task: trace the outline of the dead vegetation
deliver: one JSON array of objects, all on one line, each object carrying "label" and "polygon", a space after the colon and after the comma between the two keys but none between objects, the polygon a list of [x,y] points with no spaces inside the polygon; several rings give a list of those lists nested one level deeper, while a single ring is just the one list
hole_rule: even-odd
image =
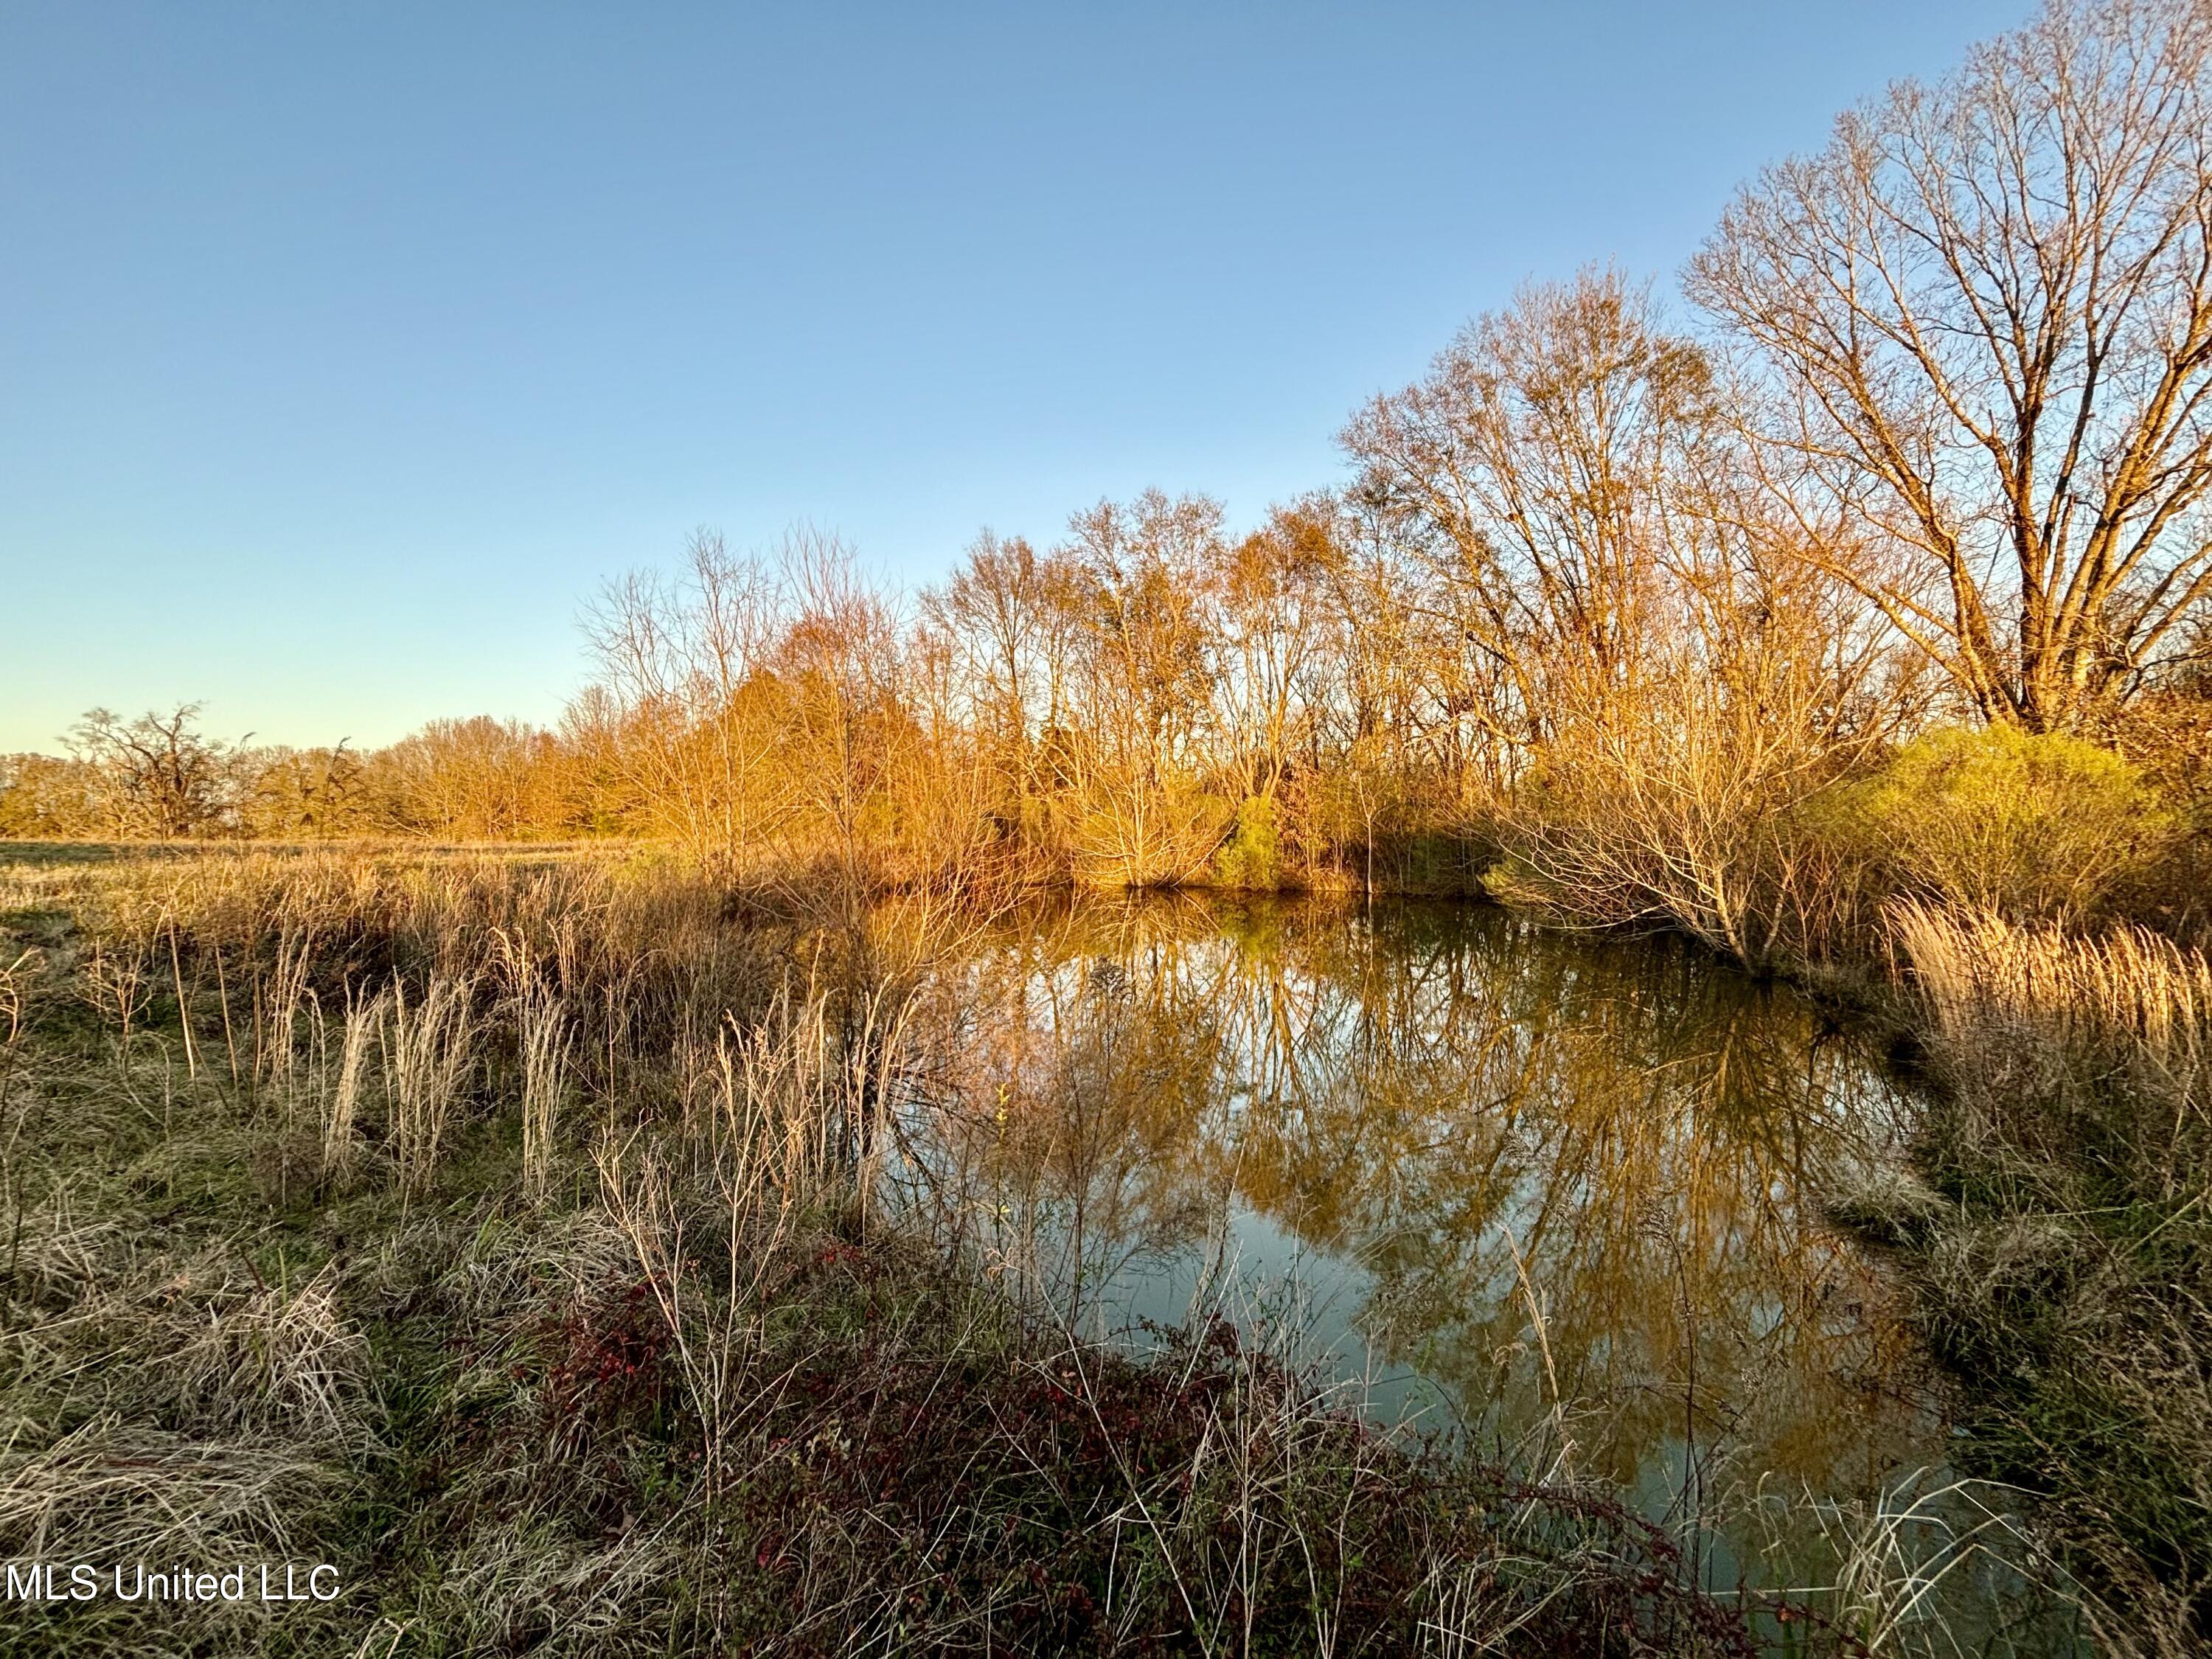
[{"label": "dead vegetation", "polygon": [[[320,840],[364,835],[540,839],[536,854],[161,849],[105,865],[82,848],[0,875],[15,934],[0,951],[0,1176],[10,1210],[9,1513],[20,1537],[64,1537],[124,1506],[171,1481],[218,1541],[278,1523],[379,1538],[422,1481],[459,1553],[404,1532],[362,1557],[390,1589],[392,1642],[621,1646],[750,1632],[771,1602],[804,1630],[957,1643],[1013,1618],[1033,1643],[1064,1639],[1077,1588],[1113,1637],[1263,1646],[1261,1586],[1314,1645],[1477,1642],[1528,1609],[1419,1498],[1463,1478],[1375,1444],[1214,1346],[1165,1395],[970,1298],[964,1269],[891,1266],[867,1202],[905,1095],[935,1061],[907,998],[959,913],[1041,884],[1488,891],[1571,926],[1668,929],[1888,1011],[1938,1083],[1913,1178],[1870,1186],[1854,1218],[1899,1251],[1986,1471],[2037,1490],[2121,1651],[2186,1652],[2212,1630],[2206,1027],[2208,460],[2207,108],[2212,15],[2194,0],[2057,1],[1936,86],[1901,85],[1743,190],[1689,273],[1705,331],[1610,270],[1530,287],[1347,424],[1352,478],[1232,535],[1218,502],[1152,493],[1076,513],[1056,545],[982,535],[943,584],[909,607],[814,532],[749,554],[702,534],[677,578],[619,583],[594,617],[602,676],[556,732],[446,720],[377,755],[233,751],[172,712],[87,719],[70,757],[7,761],[0,834]],[[1024,1400],[1040,1434],[1116,1400],[1188,1464],[1171,1492],[1117,1462],[1082,1499],[1039,1498],[1056,1464],[972,1462],[1055,1519],[1007,1535],[1073,1549],[1066,1583],[983,1584],[936,1557],[945,1516],[881,1493],[864,1519],[824,1495],[878,1399],[995,1400],[939,1339],[970,1321],[1024,1387],[1081,1358],[1082,1387]],[[1347,1516],[1382,1492],[1399,1600],[1353,1604],[1292,1480],[1237,1488],[1231,1556],[1193,1516],[1218,1449],[1328,1444]],[[1525,1628],[1643,1586],[1641,1640],[1703,1627],[1656,1559],[1578,1498],[1537,1505],[1613,1540],[1528,1547],[1564,1589]],[[729,1565],[748,1547],[766,1598],[629,1613],[678,1560]],[[777,1322],[787,1291],[820,1327],[906,1333],[847,1366]],[[803,1548],[727,1508],[774,1474],[781,1505],[827,1516]],[[517,1487],[477,1461],[495,1425],[561,1455]],[[584,1254],[539,1280],[517,1265],[556,1233]],[[469,1370],[441,1347],[447,1323],[507,1359]],[[542,1356],[492,1313],[532,1308]]]},{"label": "dead vegetation", "polygon": [[2087,1603],[2101,1644],[2112,1653],[2174,1655],[2199,1651],[2212,1610],[2212,1224],[2206,1212],[2212,1132],[2212,970],[2202,954],[2133,928],[2090,937],[1906,903],[1894,917],[1927,1017],[1929,1063],[1942,1087],[1916,1139],[1928,1185],[1861,1201],[1850,1218],[1898,1245],[1928,1342],[1958,1378],[1963,1464],[1972,1471],[2030,1488],[2042,1499],[2033,1513],[2094,1592]]},{"label": "dead vegetation", "polygon": [[[927,908],[872,917],[864,941],[789,921],[723,922],[714,890],[669,867],[322,854],[8,869],[9,926],[42,939],[2,1099],[9,1250],[0,1346],[0,1549],[14,1559],[336,1562],[349,1589],[343,1603],[276,1616],[249,1604],[28,1609],[0,1641],[20,1652],[1013,1651],[1751,1653],[1743,1613],[1703,1590],[1675,1541],[1598,1489],[1543,1483],[1390,1434],[1230,1323],[1203,1324],[1149,1357],[1075,1337],[949,1243],[873,1208],[872,1177],[943,1057],[913,993],[953,921]],[[78,995],[75,975],[143,957],[143,1000]]]}]

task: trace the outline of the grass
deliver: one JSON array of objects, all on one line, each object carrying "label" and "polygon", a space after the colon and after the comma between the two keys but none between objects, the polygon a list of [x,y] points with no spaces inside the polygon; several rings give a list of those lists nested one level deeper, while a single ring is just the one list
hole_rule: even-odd
[{"label": "grass", "polygon": [[20,863],[0,871],[10,969],[0,992],[0,1188],[6,1202],[0,1358],[0,1554],[52,1560],[336,1564],[344,1598],[278,1613],[222,1602],[10,1608],[0,1652],[272,1654],[1033,1652],[1735,1654],[1759,1645],[1744,1607],[1701,1590],[1678,1542],[1599,1491],[1387,1432],[1248,1328],[1210,1320],[1141,1352],[1079,1339],[946,1241],[876,1213],[870,1172],[948,1066],[947,1036],[916,1019],[915,991],[967,923],[923,894],[851,928],[826,926],[802,896],[732,902],[665,861],[321,852]]},{"label": "grass", "polygon": [[1917,1136],[1923,1185],[1899,1182],[1858,1203],[1850,1218],[1897,1248],[1928,1344],[1956,1378],[1963,1467],[2034,1492],[2037,1522],[2090,1593],[2085,1603],[2101,1645],[2113,1654],[2196,1654],[2212,1638],[2212,967],[2202,955],[2132,927],[2088,937],[1911,904],[1893,913],[1923,1012],[1914,1016],[1940,1091]]}]

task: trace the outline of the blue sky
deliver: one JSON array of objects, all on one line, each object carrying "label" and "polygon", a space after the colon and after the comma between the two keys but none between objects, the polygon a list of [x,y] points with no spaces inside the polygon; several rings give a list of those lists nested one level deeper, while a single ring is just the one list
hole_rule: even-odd
[{"label": "blue sky", "polygon": [[1820,143],[1835,111],[1899,76],[1941,74],[1972,41],[2022,21],[2023,0],[1718,0],[1714,3],[1006,5],[118,4],[9,0],[0,24],[0,750],[49,747],[83,709],[205,700],[212,729],[286,742],[386,742],[437,714],[554,718],[587,672],[576,615],[606,576],[673,558],[695,526],[763,544],[798,519],[840,530],[892,580],[916,586],[940,574],[981,525],[1050,540],[1075,507],[1154,485],[1212,493],[1244,524],[1276,500],[1342,476],[1332,438],[1354,403],[1413,376],[1466,316],[1504,302],[1516,283],[1604,260],[1668,279],[1737,184],[1765,161]]}]

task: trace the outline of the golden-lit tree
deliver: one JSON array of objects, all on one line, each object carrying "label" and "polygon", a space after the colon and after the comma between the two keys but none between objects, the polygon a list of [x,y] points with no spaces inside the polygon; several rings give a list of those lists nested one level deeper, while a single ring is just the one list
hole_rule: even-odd
[{"label": "golden-lit tree", "polygon": [[2212,543],[2204,507],[2212,465],[2212,15],[2199,0],[2054,0],[2033,24],[1976,48],[1960,73],[1933,87],[1909,82],[1841,119],[1826,150],[1770,168],[1736,200],[1691,269],[1690,293],[1758,352],[1776,391],[1764,431],[1784,495],[1848,517],[1854,538],[1895,550],[1887,565],[1835,567],[1944,672],[1981,716],[2044,731],[2075,726],[2103,700],[2127,696],[2155,670],[2212,590]]},{"label": "golden-lit tree", "polygon": [[30,840],[67,840],[99,834],[101,827],[100,803],[91,767],[83,761],[33,753],[0,757],[0,838]]},{"label": "golden-lit tree", "polygon": [[785,693],[770,664],[789,617],[790,588],[785,571],[773,560],[732,556],[720,534],[702,531],[690,538],[683,576],[672,581],[635,572],[608,588],[589,617],[591,639],[603,671],[598,693],[577,711],[579,734],[599,765],[618,777],[643,827],[676,842],[708,869],[732,878],[780,844],[797,806],[775,757],[788,730]]},{"label": "golden-lit tree", "polygon": [[70,734],[70,750],[88,769],[99,832],[123,838],[177,839],[218,835],[231,827],[233,747],[204,734],[198,727],[199,703],[187,703],[125,721],[103,708],[89,711]]},{"label": "golden-lit tree", "polygon": [[465,720],[439,720],[374,757],[369,785],[380,799],[381,809],[395,827],[451,841],[492,841],[558,836],[568,827],[568,809],[564,788],[567,758],[557,738],[522,722],[478,716]]},{"label": "golden-lit tree", "polygon": [[1710,419],[1712,378],[1703,352],[1662,327],[1650,294],[1611,271],[1589,271],[1568,285],[1528,285],[1509,310],[1476,319],[1413,386],[1369,404],[1346,428],[1342,441],[1360,471],[1357,488],[1406,548],[1435,570],[1451,620],[1492,690],[1462,711],[1504,746],[1536,742],[1560,722],[1638,687],[1652,641],[1666,620],[1662,587],[1675,528],[1668,514],[1666,480]]},{"label": "golden-lit tree", "polygon": [[1209,605],[1210,576],[1222,562],[1222,507],[1203,495],[1173,498],[1152,489],[1127,505],[1105,501],[1073,517],[1066,553],[1074,571],[1070,596],[1076,622],[1070,757],[1077,798],[1079,860],[1090,879],[1141,884],[1187,878],[1200,869],[1219,842],[1229,808],[1207,788],[1206,743],[1216,717],[1215,623]]}]

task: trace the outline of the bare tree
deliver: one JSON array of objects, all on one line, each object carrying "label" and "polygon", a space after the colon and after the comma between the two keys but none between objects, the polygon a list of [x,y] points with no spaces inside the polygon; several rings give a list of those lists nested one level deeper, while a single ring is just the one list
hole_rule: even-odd
[{"label": "bare tree", "polygon": [[684,574],[672,582],[651,573],[634,573],[609,586],[586,621],[603,679],[575,717],[590,750],[618,775],[644,822],[685,847],[703,866],[726,877],[736,874],[781,832],[793,806],[771,763],[786,732],[782,694],[770,661],[792,609],[787,575],[775,562],[731,554],[720,534],[702,530],[691,537]]},{"label": "bare tree", "polygon": [[377,757],[396,817],[408,827],[443,838],[481,840],[519,839],[562,827],[564,759],[558,741],[550,734],[519,721],[480,715],[463,720],[437,719]]},{"label": "bare tree", "polygon": [[1067,607],[1055,594],[1071,579],[1066,561],[1039,556],[1027,540],[1018,537],[1001,538],[986,528],[971,544],[962,565],[942,588],[925,597],[924,616],[957,643],[978,731],[992,733],[1010,757],[1024,757],[1041,726],[1048,728],[1058,720],[1065,651],[1052,648]]},{"label": "bare tree", "polygon": [[783,696],[787,763],[793,799],[828,836],[837,860],[837,890],[848,924],[856,927],[870,879],[869,856],[888,836],[902,747],[909,732],[901,687],[905,641],[889,595],[868,580],[852,546],[837,535],[804,526],[786,533],[775,562],[791,611],[772,661]]},{"label": "bare tree", "polygon": [[1202,495],[1171,498],[1152,489],[1126,505],[1105,501],[1070,519],[1071,539],[1062,553],[1073,574],[1071,595],[1079,629],[1074,713],[1081,732],[1075,791],[1085,802],[1086,861],[1096,875],[1135,885],[1184,878],[1212,855],[1226,817],[1204,788],[1205,740],[1216,726],[1218,623],[1212,607],[1212,576],[1223,562],[1221,505]]},{"label": "bare tree", "polygon": [[1770,168],[1740,196],[1690,270],[1691,295],[1758,349],[1784,397],[1768,431],[1786,488],[1837,504],[1899,555],[1885,575],[1853,578],[1893,625],[1937,662],[1984,718],[2056,730],[2139,685],[2212,589],[2212,551],[2204,508],[2212,469],[2212,118],[2205,94],[2212,12],[2203,0],[2055,0],[2034,24],[1978,47],[1956,77],[1934,87],[1908,82],[1841,120],[1825,152]]},{"label": "bare tree", "polygon": [[101,822],[101,793],[93,769],[83,759],[66,759],[33,753],[0,756],[0,839],[66,840],[97,832]]},{"label": "bare tree", "polygon": [[69,736],[71,753],[91,767],[106,831],[119,836],[155,839],[181,839],[215,834],[226,828],[230,780],[230,747],[204,736],[196,726],[202,705],[185,702],[165,714],[153,710],[127,723],[105,708],[89,711]]},{"label": "bare tree", "polygon": [[1668,469],[1705,420],[1711,375],[1701,352],[1660,326],[1649,292],[1609,270],[1592,270],[1567,285],[1530,284],[1508,310],[1473,321],[1418,383],[1358,412],[1341,436],[1360,471],[1356,492],[1443,580],[1442,598],[1491,695],[1462,708],[1504,745],[1536,742],[1570,710],[1593,708],[1633,686],[1656,623],[1668,527],[1662,505]]},{"label": "bare tree", "polygon": [[1328,507],[1310,501],[1274,510],[1265,526],[1235,544],[1218,572],[1221,719],[1228,750],[1223,758],[1235,772],[1243,795],[1273,799],[1296,756],[1306,744],[1322,673],[1318,659],[1328,646],[1326,577],[1337,560]]}]

